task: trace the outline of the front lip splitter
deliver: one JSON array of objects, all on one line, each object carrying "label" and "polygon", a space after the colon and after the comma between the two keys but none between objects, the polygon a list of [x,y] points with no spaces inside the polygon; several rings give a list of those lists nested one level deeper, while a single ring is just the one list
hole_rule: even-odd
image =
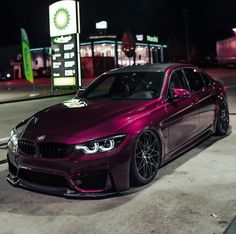
[{"label": "front lip splitter", "polygon": [[39,191],[43,193],[57,195],[69,198],[93,198],[106,197],[117,194],[116,192],[103,192],[83,193],[67,188],[54,188],[31,183],[11,174],[8,174],[7,179],[8,182],[14,186],[19,187],[25,188],[30,190]]}]

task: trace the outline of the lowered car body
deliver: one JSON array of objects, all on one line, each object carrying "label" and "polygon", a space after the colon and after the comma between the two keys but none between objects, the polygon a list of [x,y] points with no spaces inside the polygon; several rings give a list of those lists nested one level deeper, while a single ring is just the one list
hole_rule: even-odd
[{"label": "lowered car body", "polygon": [[9,142],[9,150],[7,154],[9,169],[8,180],[11,184],[43,192],[57,194],[71,197],[90,196],[100,196],[125,191],[134,185],[143,185],[152,181],[161,165],[172,159],[196,144],[206,137],[214,133],[226,135],[229,125],[229,115],[226,94],[223,86],[212,78],[192,65],[178,64],[157,64],[151,65],[129,67],[106,72],[75,98],[45,109],[19,124],[12,132]]}]

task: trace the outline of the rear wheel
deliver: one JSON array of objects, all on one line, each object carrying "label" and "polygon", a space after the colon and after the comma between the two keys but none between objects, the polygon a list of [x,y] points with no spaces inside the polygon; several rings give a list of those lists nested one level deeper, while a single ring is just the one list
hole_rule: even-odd
[{"label": "rear wheel", "polygon": [[222,102],[220,105],[220,107],[217,119],[216,134],[219,135],[223,136],[227,134],[229,127],[229,115],[228,106],[226,102]]},{"label": "rear wheel", "polygon": [[156,175],[160,165],[161,150],[161,146],[160,142],[158,138],[154,132],[150,130],[146,130],[139,136],[136,142],[135,147],[135,151],[133,156],[131,160],[130,171],[131,180],[131,184],[136,186],[143,185],[147,184],[152,181],[155,176]]}]

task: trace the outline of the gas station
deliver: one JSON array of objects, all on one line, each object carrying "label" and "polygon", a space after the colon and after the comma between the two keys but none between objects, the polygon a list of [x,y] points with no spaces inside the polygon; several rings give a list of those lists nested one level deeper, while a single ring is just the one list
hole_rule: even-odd
[{"label": "gas station", "polygon": [[[141,34],[135,35],[135,57],[128,57],[122,49],[122,40],[116,35],[111,35],[107,33],[108,25],[107,21],[96,22],[96,34],[88,37],[86,41],[80,41],[79,32],[80,34],[80,25],[79,2],[66,0],[54,3],[49,6],[49,19],[51,43],[51,47],[31,48],[33,72],[36,77],[44,76],[52,78],[52,88],[75,87],[81,86],[83,79],[92,79],[111,69],[127,66],[167,62],[167,45],[159,42],[159,38],[155,36]],[[21,78],[21,61],[11,62],[12,71],[13,69],[15,79]]]},{"label": "gas station", "polygon": [[[91,37],[85,42],[80,42],[81,73],[82,79],[91,78],[101,75],[102,73],[114,68],[126,66],[131,66],[135,64],[133,58],[128,58],[122,49],[122,41],[116,38],[112,38],[105,36],[95,36]],[[160,63],[167,62],[167,45],[154,42],[150,43],[146,41],[141,41],[136,40],[136,58],[135,65],[142,65],[150,63]],[[54,54],[53,48],[56,45],[52,45],[52,51],[50,47],[32,48],[31,50],[33,67],[35,71],[43,69],[50,70],[51,66],[51,62],[54,58],[59,56]],[[63,37],[59,37],[55,40],[59,40]],[[16,65],[19,67],[19,64]]]}]

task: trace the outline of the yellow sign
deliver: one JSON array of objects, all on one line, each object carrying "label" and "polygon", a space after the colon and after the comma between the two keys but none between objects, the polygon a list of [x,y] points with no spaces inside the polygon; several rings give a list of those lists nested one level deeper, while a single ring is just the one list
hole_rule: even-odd
[{"label": "yellow sign", "polygon": [[54,78],[54,86],[75,86],[76,84],[76,78],[74,77],[57,77],[59,78]]}]

